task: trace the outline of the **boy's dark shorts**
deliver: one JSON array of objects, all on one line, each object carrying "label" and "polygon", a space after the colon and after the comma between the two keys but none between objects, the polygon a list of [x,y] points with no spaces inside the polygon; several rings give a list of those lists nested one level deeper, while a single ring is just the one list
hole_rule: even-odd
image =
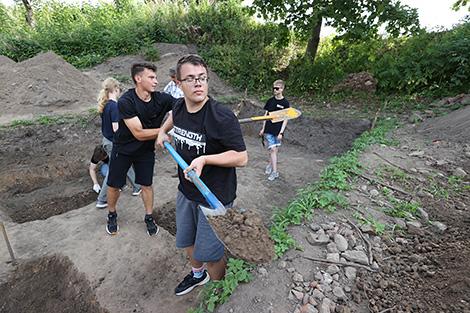
[{"label": "boy's dark shorts", "polygon": [[109,165],[108,186],[116,188],[120,188],[125,185],[128,170],[133,164],[135,173],[135,183],[144,186],[151,186],[153,182],[153,176],[155,160],[155,155],[154,151],[147,152],[136,156],[124,155],[116,152],[114,148],[113,148],[110,159]]}]

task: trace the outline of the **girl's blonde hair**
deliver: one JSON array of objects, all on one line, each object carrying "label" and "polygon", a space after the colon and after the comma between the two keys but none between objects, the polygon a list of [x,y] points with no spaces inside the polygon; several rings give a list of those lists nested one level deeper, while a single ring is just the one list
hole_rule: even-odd
[{"label": "girl's blonde hair", "polygon": [[113,91],[116,87],[119,87],[119,82],[114,78],[108,78],[103,82],[102,87],[103,87],[99,94],[98,98],[97,99],[98,103],[97,112],[101,114],[104,110],[109,100],[109,93]]}]

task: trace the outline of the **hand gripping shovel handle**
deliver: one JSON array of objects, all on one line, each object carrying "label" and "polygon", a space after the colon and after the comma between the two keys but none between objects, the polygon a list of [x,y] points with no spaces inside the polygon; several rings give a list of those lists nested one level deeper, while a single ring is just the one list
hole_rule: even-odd
[{"label": "hand gripping shovel handle", "polygon": [[[213,210],[205,210],[201,207],[202,210],[205,215],[223,215],[226,213],[226,209],[224,206],[197,175],[193,170],[188,172],[188,175],[193,182],[209,204]],[[164,146],[169,152],[182,169],[184,170],[189,166],[184,160],[177,152],[169,142],[164,142]]]}]

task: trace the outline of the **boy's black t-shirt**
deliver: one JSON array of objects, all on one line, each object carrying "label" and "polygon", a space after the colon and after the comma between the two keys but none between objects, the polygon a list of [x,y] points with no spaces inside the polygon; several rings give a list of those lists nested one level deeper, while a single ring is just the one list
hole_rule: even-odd
[{"label": "boy's black t-shirt", "polygon": [[[239,152],[245,151],[246,147],[238,120],[232,111],[224,105],[217,102],[211,98],[206,102],[202,109],[195,113],[188,113],[183,97],[176,102],[172,112],[174,126],[173,133],[176,150],[189,165],[192,160],[199,156],[216,154],[232,150]],[[220,167],[212,165],[205,165],[200,176],[201,180],[205,183],[215,196],[220,200],[222,204],[226,205],[233,201],[236,197],[236,189],[237,185],[236,170],[234,167]],[[208,205],[201,193],[193,183],[183,178],[183,170],[179,168],[180,183],[178,189],[190,200]]]},{"label": "boy's black t-shirt", "polygon": [[[284,109],[291,107],[290,106],[289,102],[284,98],[283,97],[280,101],[274,97],[273,97],[269,99],[264,107],[266,111],[271,112]],[[283,123],[282,122],[272,123],[272,122],[268,120],[265,125],[265,133],[268,133],[277,136],[280,132]]]},{"label": "boy's black t-shirt", "polygon": [[170,111],[174,102],[176,99],[167,94],[159,92],[152,92],[150,102],[145,102],[139,98],[135,91],[134,87],[122,95],[118,100],[119,122],[119,127],[114,137],[114,147],[118,153],[126,155],[139,155],[150,151],[154,151],[155,147],[155,139],[143,141],[140,141],[135,138],[125,123],[124,119],[132,118],[137,116],[140,120],[144,129],[159,128],[161,125],[166,113]]}]

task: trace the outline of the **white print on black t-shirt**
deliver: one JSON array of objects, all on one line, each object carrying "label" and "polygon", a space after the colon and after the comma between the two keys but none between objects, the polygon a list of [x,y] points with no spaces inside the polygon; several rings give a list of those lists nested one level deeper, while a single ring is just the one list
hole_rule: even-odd
[{"label": "white print on black t-shirt", "polygon": [[174,126],[173,130],[173,134],[175,142],[175,145],[179,143],[183,149],[185,143],[188,149],[194,146],[197,150],[198,156],[201,152],[198,150],[202,148],[204,154],[205,152],[206,142],[206,138],[205,134],[201,134],[190,131]]},{"label": "white print on black t-shirt", "polygon": [[284,109],[285,107],[281,104],[277,103],[276,106],[276,107],[280,109]]}]

